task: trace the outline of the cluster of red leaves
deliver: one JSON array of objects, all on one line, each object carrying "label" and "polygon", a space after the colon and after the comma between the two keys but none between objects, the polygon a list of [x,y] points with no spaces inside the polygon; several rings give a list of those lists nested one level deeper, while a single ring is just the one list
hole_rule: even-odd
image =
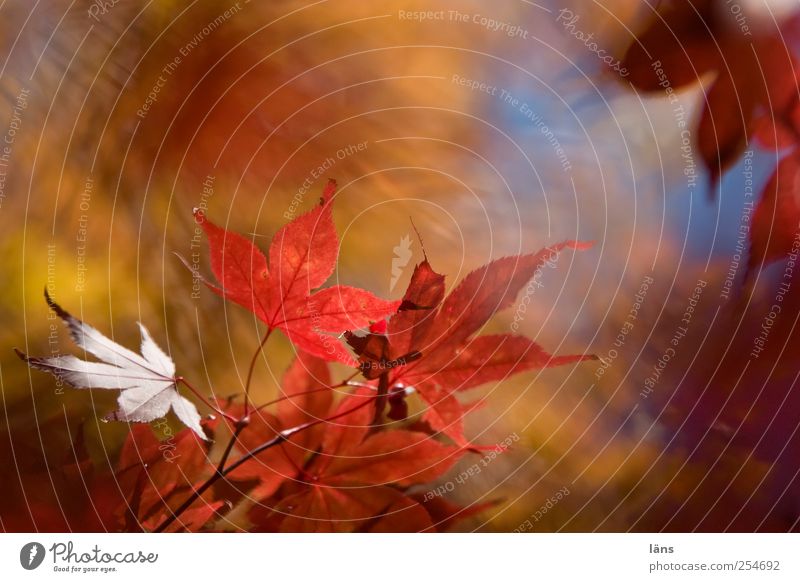
[{"label": "cluster of red leaves", "polygon": [[754,216],[751,230],[749,271],[785,257],[790,250],[800,222],[800,183],[797,179],[800,160],[800,92],[797,60],[792,52],[793,46],[800,38],[797,16],[778,21],[762,19],[744,29],[739,15],[724,0],[675,0],[668,2],[660,2],[650,25],[630,46],[624,60],[630,82],[640,91],[663,92],[668,86],[677,89],[694,83],[707,74],[713,75],[713,80],[705,94],[705,101],[696,132],[696,147],[711,177],[712,189],[716,189],[720,176],[737,161],[752,139],[777,153],[784,148],[791,148],[790,153],[780,161],[764,190]]},{"label": "cluster of red leaves", "polygon": [[[317,207],[280,229],[270,244],[269,274],[266,258],[252,242],[212,224],[204,215],[196,215],[208,236],[212,269],[221,287],[206,282],[214,291],[252,311],[271,328],[281,328],[298,349],[298,357],[285,376],[275,415],[260,410],[247,419],[248,425],[239,434],[236,448],[240,456],[296,426],[307,426],[238,466],[228,477],[235,482],[252,484],[249,494],[260,502],[249,514],[256,529],[274,531],[432,531],[466,510],[441,502],[424,504],[407,490],[440,477],[471,448],[465,436],[462,419],[471,407],[458,402],[455,393],[525,371],[576,362],[593,356],[552,356],[526,337],[511,335],[474,336],[497,311],[511,306],[528,280],[563,248],[586,249],[587,243],[566,242],[530,255],[503,258],[471,273],[445,298],[445,278],[434,271],[426,259],[416,267],[402,301],[385,302],[364,291],[340,286],[317,290],[333,271],[338,248],[331,212],[336,183],[330,181]],[[353,363],[351,354],[329,334],[343,331],[358,360],[358,367],[366,381],[353,392],[334,399],[334,386],[342,388],[351,384],[333,384],[325,359]],[[420,423],[407,419],[406,396],[418,392],[426,408]],[[226,413],[235,418],[245,417],[248,409],[238,405],[226,407]],[[382,423],[385,402],[390,402],[392,425]],[[352,332],[370,326],[366,336]]]},{"label": "cluster of red leaves", "polygon": [[[124,509],[116,511],[124,517],[123,528],[127,531],[152,530],[158,527],[169,513],[177,507],[213,470],[210,464],[208,443],[204,442],[190,429],[184,429],[174,435],[162,440],[157,439],[150,427],[142,424],[133,426],[121,450],[115,475],[120,490],[127,493]],[[183,513],[180,520],[173,523],[166,531],[195,531],[201,528],[226,504],[226,500],[208,496]],[[213,432],[218,422],[213,420],[203,424],[206,432]]]},{"label": "cluster of red leaves", "polygon": [[254,417],[239,441],[242,448],[250,449],[272,438],[281,430],[307,422],[329,418],[335,419],[298,433],[281,444],[250,460],[230,474],[231,479],[256,482],[250,494],[261,501],[250,512],[249,517],[258,531],[423,531],[436,529],[429,515],[418,502],[405,494],[409,487],[430,481],[444,474],[463,453],[459,448],[441,442],[429,433],[403,428],[376,430],[372,426],[375,392],[363,387],[334,402],[326,364],[301,353],[286,375],[283,384],[284,399],[279,405],[275,416],[261,413]]},{"label": "cluster of red leaves", "polygon": [[509,334],[474,336],[496,312],[512,305],[520,291],[541,267],[565,247],[580,249],[589,247],[587,243],[566,242],[532,254],[499,259],[469,274],[445,299],[445,278],[433,271],[427,259],[416,267],[407,290],[397,311],[384,327],[386,333],[372,333],[362,337],[348,332],[347,340],[358,356],[365,378],[372,380],[384,377],[390,390],[413,386],[428,406],[423,418],[432,428],[445,434],[458,444],[465,445],[462,418],[469,409],[461,406],[454,394],[489,382],[502,380],[519,372],[581,361],[594,356],[576,355],[553,357],[527,337]]},{"label": "cluster of red leaves", "polygon": [[[188,428],[159,441],[149,426],[133,425],[113,471],[96,471],[87,455],[77,455],[76,471],[88,491],[99,500],[97,529],[175,531],[225,528],[226,514],[235,507],[250,520],[250,529],[262,531],[437,531],[486,507],[487,503],[461,507],[442,499],[427,499],[423,486],[443,476],[462,456],[475,449],[465,436],[462,417],[475,405],[462,405],[456,396],[459,392],[530,370],[576,362],[593,356],[552,356],[528,338],[509,334],[480,336],[476,335],[495,313],[512,305],[520,291],[542,266],[564,248],[583,249],[587,243],[566,242],[533,254],[501,258],[471,273],[447,295],[444,277],[433,270],[427,258],[416,267],[402,301],[385,301],[361,289],[339,286],[320,289],[334,271],[339,245],[331,214],[336,182],[330,181],[317,205],[279,230],[270,244],[269,259],[247,238],[214,225],[199,211],[195,215],[208,237],[211,268],[219,284],[204,280],[215,293],[249,310],[267,325],[267,334],[279,328],[295,346],[298,355],[284,376],[274,412],[249,404],[246,386],[243,404],[234,399],[206,403],[222,415],[202,421],[208,441]],[[334,383],[329,366],[330,361],[348,364],[355,369],[348,379]],[[409,417],[407,398],[417,393],[424,408],[421,418]],[[344,335],[356,358],[336,334]],[[392,422],[383,422],[386,405]]]},{"label": "cluster of red leaves", "polygon": [[[0,506],[5,531],[75,532],[118,531],[132,532],[155,529],[178,504],[213,470],[208,461],[209,446],[188,428],[173,435],[165,423],[159,431],[164,438],[159,441],[150,425],[133,424],[115,463],[93,459],[88,450],[84,424],[80,424],[62,454],[51,452],[47,454],[20,441],[4,448],[10,458],[4,460],[10,466],[16,466],[19,482],[3,483],[3,491],[12,493]],[[219,500],[210,498],[184,513],[181,520],[170,526],[167,531],[198,530],[226,505],[220,496]],[[47,431],[47,443],[53,443],[57,439],[56,431],[63,431],[63,418],[60,423],[35,428]],[[38,442],[35,430],[29,434],[21,429],[15,436]],[[33,461],[37,466],[23,461],[19,454]],[[216,421],[204,423],[210,431]]]}]

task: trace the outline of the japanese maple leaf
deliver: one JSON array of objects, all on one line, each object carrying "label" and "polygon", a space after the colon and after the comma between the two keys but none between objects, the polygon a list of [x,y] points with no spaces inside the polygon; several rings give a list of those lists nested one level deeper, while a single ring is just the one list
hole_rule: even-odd
[{"label": "japanese maple leaf", "polygon": [[[184,492],[170,485],[198,475],[198,464],[191,460],[195,456],[185,444],[190,441],[205,453],[209,444],[199,439],[190,429],[184,429],[168,441],[158,442],[150,427],[142,424],[134,424],[125,442],[116,471],[111,471],[107,462],[95,464],[89,455],[84,436],[84,424],[80,424],[76,433],[63,457],[50,449],[47,453],[53,464],[35,479],[25,479],[25,495],[29,502],[21,504],[31,523],[28,528],[40,531],[63,532],[67,531],[80,532],[140,532],[144,529],[154,529],[147,524],[163,520],[167,514],[164,502],[172,495]],[[197,516],[188,513],[172,528],[198,529]],[[3,512],[5,527],[14,530],[13,515]],[[12,502],[17,500],[23,497],[11,497]],[[21,480],[29,476],[21,473]],[[44,441],[52,445],[52,439]]]},{"label": "japanese maple leaf", "polygon": [[661,3],[653,22],[634,42],[628,50],[623,63],[630,75],[625,77],[636,87],[644,91],[663,92],[669,87],[676,89],[695,82],[706,73],[714,72],[715,78],[705,96],[705,104],[697,130],[696,144],[703,161],[711,173],[712,183],[739,157],[754,131],[767,143],[789,139],[797,141],[800,118],[800,103],[798,99],[797,64],[787,41],[796,36],[797,18],[789,19],[778,28],[761,23],[744,32],[727,2],[720,0],[675,0]]},{"label": "japanese maple leaf", "polygon": [[392,511],[405,515],[408,523],[416,524],[415,529],[426,529],[431,523],[426,512],[403,491],[410,486],[432,480],[449,470],[462,453],[462,449],[437,442],[425,433],[402,430],[394,430],[372,433],[370,427],[373,411],[372,406],[363,406],[365,399],[374,400],[374,391],[362,389],[343,399],[331,416],[339,418],[326,424],[319,451],[305,470],[305,483],[295,483],[290,491],[275,507],[272,513],[282,532],[342,532],[373,529]]},{"label": "japanese maple leaf", "polygon": [[[121,489],[132,492],[129,496],[126,517],[130,523],[128,529],[135,530],[133,526],[154,528],[153,522],[159,522],[168,510],[167,503],[177,500],[182,501],[185,495],[190,492],[204,479],[210,475],[209,442],[200,439],[192,430],[185,429],[174,434],[168,433],[166,422],[156,430],[167,435],[161,441],[157,438],[152,427],[145,425],[133,425],[120,451],[115,477]],[[204,421],[205,427],[212,431],[217,421]],[[208,504],[198,503],[201,508]],[[181,520],[186,524],[188,517]]]},{"label": "japanese maple leaf", "polygon": [[[62,459],[50,449],[47,454],[55,456],[53,468],[49,466],[46,474],[39,475],[39,479],[25,481],[24,493],[20,496],[11,498],[12,503],[23,506],[32,520],[32,529],[42,532],[81,532],[118,531],[122,529],[119,517],[126,504],[124,497],[112,473],[100,465],[95,465],[91,459],[85,441],[84,425],[81,424]],[[4,528],[9,532],[9,527],[4,516]],[[47,484],[40,491],[37,483]],[[37,438],[37,444],[41,447],[41,441]],[[42,427],[36,426],[37,433]],[[24,498],[26,503],[18,502]],[[49,446],[51,441],[45,440]]]},{"label": "japanese maple leaf", "polygon": [[171,408],[181,421],[201,438],[206,439],[200,424],[201,418],[193,403],[181,396],[177,389],[174,362],[159,348],[143,325],[139,323],[142,338],[141,355],[133,352],[111,340],[92,327],[71,315],[54,302],[45,290],[45,297],[50,307],[62,319],[77,347],[97,357],[103,362],[86,361],[71,355],[50,357],[30,357],[18,350],[17,354],[32,367],[51,373],[76,388],[101,388],[121,390],[118,400],[119,409],[109,415],[110,419],[129,422],[148,422],[164,416]]},{"label": "japanese maple leaf", "polygon": [[[279,432],[316,421],[324,420],[330,411],[333,398],[328,367],[325,361],[300,351],[283,378],[281,388],[281,399],[277,405],[276,415],[261,411],[251,413],[250,423],[239,437],[239,449],[250,450],[275,437]],[[250,492],[250,496],[256,499],[263,499],[273,494],[285,480],[298,478],[307,457],[314,453],[325,427],[322,423],[294,434],[278,446],[263,452],[240,467],[229,477],[233,480],[257,480],[257,484]],[[238,407],[230,411],[236,414],[244,411]]]},{"label": "japanese maple leaf", "polygon": [[746,279],[758,268],[784,258],[791,252],[797,252],[797,238],[800,225],[800,151],[795,151],[782,159],[766,186],[753,215],[750,233],[750,251]]},{"label": "japanese maple leaf", "polygon": [[200,210],[195,212],[195,218],[202,226],[208,238],[212,270],[220,286],[205,281],[209,287],[222,296],[250,310],[271,329],[281,329],[297,348],[329,361],[352,362],[352,358],[342,344],[330,333],[340,333],[347,329],[361,328],[393,312],[397,307],[397,302],[385,301],[362,289],[339,285],[316,291],[333,273],[338,255],[339,243],[332,216],[332,205],[336,187],[335,181],[330,180],[317,207],[282,227],[271,240],[268,259],[248,238],[225,230],[211,223]]},{"label": "japanese maple leaf", "polygon": [[512,306],[517,296],[530,279],[564,248],[585,249],[592,244],[569,241],[543,249],[539,253],[501,258],[471,273],[445,298],[444,277],[434,272],[427,260],[417,265],[398,311],[389,320],[385,334],[372,333],[362,337],[348,332],[346,339],[360,359],[362,373],[368,380],[381,379],[390,387],[403,386],[415,388],[429,407],[423,417],[433,429],[444,432],[460,445],[465,445],[462,422],[465,411],[453,394],[488,382],[501,380],[520,372],[597,358],[591,355],[553,356],[527,337],[510,334],[474,336],[496,312]]}]

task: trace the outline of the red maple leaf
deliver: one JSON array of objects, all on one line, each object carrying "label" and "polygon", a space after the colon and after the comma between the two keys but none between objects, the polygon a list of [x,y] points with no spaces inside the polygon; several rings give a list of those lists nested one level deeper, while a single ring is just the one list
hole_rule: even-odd
[{"label": "red maple leaf", "polygon": [[[158,440],[151,426],[143,424],[131,424],[130,431],[121,449],[115,475],[119,487],[130,493],[124,506],[118,510],[124,517],[126,531],[139,531],[143,528],[153,530],[163,521],[166,515],[214,471],[209,459],[209,444],[203,441],[191,430],[186,428],[173,435],[165,424],[160,430],[164,431],[164,439]],[[195,531],[201,528],[224,503],[210,499],[211,495],[199,500],[166,531],[188,530]],[[212,431],[219,420],[204,421],[205,428]]]},{"label": "red maple leaf", "polygon": [[661,3],[650,25],[628,49],[623,63],[630,75],[626,77],[636,87],[645,91],[662,92],[691,84],[707,73],[713,72],[716,76],[705,96],[705,104],[698,127],[696,144],[705,165],[711,173],[712,183],[740,156],[750,138],[755,132],[764,143],[797,142],[800,117],[796,60],[790,51],[789,40],[795,35],[796,19],[790,19],[778,27],[763,23],[743,31],[734,11],[724,2],[716,0],[676,0]]},{"label": "red maple leaf", "polygon": [[766,185],[761,198],[754,212],[750,232],[750,252],[748,264],[748,276],[756,269],[787,257],[792,250],[797,253],[797,238],[800,231],[800,151],[796,151],[781,160],[772,176]]},{"label": "red maple leaf", "polygon": [[416,389],[429,407],[423,417],[433,429],[445,433],[461,446],[466,444],[462,423],[465,410],[453,394],[524,371],[594,359],[591,355],[553,356],[527,337],[510,334],[474,336],[495,313],[511,306],[522,289],[548,261],[552,260],[564,248],[585,249],[592,244],[569,241],[542,250],[538,253],[501,258],[471,273],[445,298],[444,277],[434,272],[427,260],[417,265],[398,311],[389,319],[385,334],[376,332],[362,337],[348,332],[347,340],[358,356],[364,377],[384,383],[383,390],[404,386]]},{"label": "red maple leaf", "polygon": [[397,429],[379,432],[371,431],[374,395],[373,390],[361,388],[341,401],[330,416],[337,419],[327,423],[316,453],[309,460],[303,470],[302,480],[287,484],[286,494],[274,507],[257,509],[251,516],[260,515],[259,521],[268,522],[281,531],[292,532],[382,531],[381,519],[392,518],[386,529],[394,529],[401,522],[403,531],[417,531],[432,527],[427,512],[403,492],[410,486],[432,480],[446,472],[464,451],[441,443],[424,433]]},{"label": "red maple leaf", "polygon": [[[249,424],[239,438],[239,448],[250,450],[273,438],[281,431],[313,422],[325,420],[331,408],[334,390],[330,388],[330,375],[326,362],[303,352],[298,352],[297,357],[283,378],[281,390],[282,399],[278,402],[276,415],[261,411],[252,412]],[[231,475],[232,481],[256,480],[257,484],[250,492],[250,496],[256,499],[262,499],[274,494],[284,481],[299,478],[306,458],[315,452],[325,429],[325,425],[321,423],[293,435],[277,447],[267,450],[244,464]],[[236,414],[243,412],[240,406],[228,410]]]},{"label": "red maple leaf", "polygon": [[272,239],[269,250],[269,265],[265,255],[247,238],[219,227],[208,220],[202,211],[195,211],[195,220],[202,225],[209,242],[211,268],[220,286],[205,281],[210,288],[220,295],[250,310],[271,329],[281,329],[297,348],[329,361],[352,362],[352,358],[342,344],[332,334],[355,328],[361,328],[395,311],[398,303],[381,299],[362,289],[339,285],[315,291],[325,283],[334,271],[339,249],[339,243],[332,216],[332,205],[336,188],[336,181],[330,180],[318,205],[312,210],[298,217],[280,229]]},{"label": "red maple leaf", "polygon": [[60,465],[48,472],[47,478],[42,475],[42,484],[48,484],[40,491],[37,484],[27,482],[23,496],[27,501],[23,506],[33,520],[34,529],[41,531],[61,532],[68,531],[78,532],[119,531],[123,528],[121,516],[126,504],[124,496],[112,474],[93,462],[86,447],[84,427],[81,423]]},{"label": "red maple leaf", "polygon": [[116,474],[120,482],[128,489],[135,489],[137,481],[142,480],[136,502],[144,515],[156,505],[161,503],[173,494],[191,490],[197,481],[207,473],[209,448],[207,443],[203,443],[191,430],[184,429],[174,434],[168,433],[162,441],[157,438],[152,427],[146,424],[131,424],[129,433],[120,451]]}]

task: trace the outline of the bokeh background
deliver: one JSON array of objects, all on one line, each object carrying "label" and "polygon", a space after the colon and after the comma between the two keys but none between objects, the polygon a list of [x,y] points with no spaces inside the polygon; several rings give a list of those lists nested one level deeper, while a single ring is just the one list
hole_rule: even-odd
[{"label": "bokeh background", "polygon": [[[776,153],[753,146],[752,162],[742,162],[724,175],[720,195],[712,196],[703,167],[689,187],[673,105],[662,97],[637,95],[558,21],[562,8],[579,15],[578,27],[619,58],[653,13],[649,5],[628,0],[555,2],[226,2],[7,0],[0,5],[0,134],[14,129],[0,203],[0,315],[0,483],[0,530],[36,530],[28,500],[46,498],[69,530],[57,474],[79,425],[97,466],[112,466],[127,427],[97,421],[113,406],[114,394],[63,389],[15,358],[12,346],[39,355],[70,346],[60,327],[53,337],[42,291],[46,285],[61,304],[126,346],[138,344],[137,320],[143,321],[177,363],[179,371],[209,393],[226,396],[239,390],[260,331],[251,315],[205,291],[193,299],[192,278],[173,253],[192,256],[195,230],[191,209],[203,204],[220,225],[269,239],[296,198],[307,209],[330,176],[341,185],[335,216],[342,243],[337,282],[362,286],[382,296],[399,298],[422,251],[410,220],[420,231],[428,258],[452,285],[489,259],[534,250],[564,239],[595,240],[593,250],[563,254],[554,269],[546,269],[519,330],[555,353],[596,353],[605,360],[525,374],[474,393],[486,402],[466,422],[469,437],[490,444],[518,434],[516,446],[447,495],[461,504],[497,502],[456,527],[464,531],[514,531],[528,521],[533,531],[786,531],[800,528],[797,321],[800,284],[792,286],[763,356],[744,364],[773,298],[784,266],[763,270],[745,293],[741,266],[729,297],[722,293],[737,244],[747,178],[758,191],[774,167]],[[288,342],[277,337],[257,370],[255,398],[268,400],[293,354]],[[649,393],[645,384],[673,339],[700,280],[703,285],[685,335]],[[703,100],[704,81],[677,93],[690,127],[695,125]],[[394,249],[410,236],[412,259],[393,283]],[[497,316],[486,331],[508,331],[514,310]],[[407,12],[442,10],[442,19],[414,20]],[[484,18],[508,25],[496,30]]]}]

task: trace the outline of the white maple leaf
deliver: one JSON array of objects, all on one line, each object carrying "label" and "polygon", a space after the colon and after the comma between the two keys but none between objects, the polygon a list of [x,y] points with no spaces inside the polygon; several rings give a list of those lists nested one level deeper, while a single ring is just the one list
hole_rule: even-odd
[{"label": "white maple leaf", "polygon": [[140,355],[116,343],[94,328],[71,315],[54,302],[45,291],[45,296],[50,307],[64,322],[77,346],[98,358],[101,362],[86,361],[71,355],[58,356],[46,358],[30,357],[17,350],[18,354],[32,367],[51,373],[76,388],[100,388],[121,390],[118,400],[119,409],[107,417],[115,420],[131,422],[148,422],[164,416],[171,408],[180,421],[196,433],[201,439],[208,440],[200,424],[201,417],[194,404],[178,393],[174,362],[154,341],[144,326],[139,322],[142,339]]}]

